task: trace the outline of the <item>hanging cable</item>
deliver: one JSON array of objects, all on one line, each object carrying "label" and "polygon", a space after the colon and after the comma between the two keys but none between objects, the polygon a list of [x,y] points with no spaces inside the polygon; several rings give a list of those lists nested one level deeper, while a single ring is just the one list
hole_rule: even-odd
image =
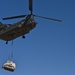
[{"label": "hanging cable", "polygon": [[9,60],[12,60],[13,58],[13,39],[12,41],[11,48],[11,52],[9,58]]}]

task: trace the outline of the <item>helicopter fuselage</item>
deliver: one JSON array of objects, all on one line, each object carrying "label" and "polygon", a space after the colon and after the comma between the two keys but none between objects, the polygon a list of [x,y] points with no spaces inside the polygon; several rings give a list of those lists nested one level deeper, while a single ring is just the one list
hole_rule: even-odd
[{"label": "helicopter fuselage", "polygon": [[10,41],[24,35],[28,33],[34,28],[35,28],[37,23],[33,20],[35,19],[30,19],[26,21],[26,19],[25,19],[21,21],[10,25],[5,25],[8,27],[4,27],[6,28],[0,30],[0,39],[7,41]]}]

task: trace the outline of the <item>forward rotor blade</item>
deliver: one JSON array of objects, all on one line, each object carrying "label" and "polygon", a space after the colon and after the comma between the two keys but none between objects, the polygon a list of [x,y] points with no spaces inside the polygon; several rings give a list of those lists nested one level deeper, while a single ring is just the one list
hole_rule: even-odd
[{"label": "forward rotor blade", "polygon": [[15,16],[3,18],[3,20],[13,19],[17,18],[21,18],[27,16],[25,15],[21,15],[19,16]]},{"label": "forward rotor blade", "polygon": [[34,16],[46,19],[50,20],[59,21],[57,22],[62,22],[62,20],[60,20],[52,18],[43,17],[43,16],[34,15]]},{"label": "forward rotor blade", "polygon": [[29,9],[31,12],[32,15],[33,8],[33,6],[32,8],[33,4],[32,0],[29,0]]}]

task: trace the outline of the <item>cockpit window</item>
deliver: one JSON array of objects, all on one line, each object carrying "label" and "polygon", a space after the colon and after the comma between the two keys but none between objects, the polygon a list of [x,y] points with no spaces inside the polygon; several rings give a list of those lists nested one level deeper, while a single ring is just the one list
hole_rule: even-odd
[{"label": "cockpit window", "polygon": [[2,25],[1,21],[0,24],[1,25]]}]

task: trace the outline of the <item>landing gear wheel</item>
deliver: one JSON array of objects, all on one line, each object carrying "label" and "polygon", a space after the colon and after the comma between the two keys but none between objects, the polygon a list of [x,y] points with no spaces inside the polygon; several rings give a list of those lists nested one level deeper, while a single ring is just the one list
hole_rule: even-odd
[{"label": "landing gear wheel", "polygon": [[23,34],[22,38],[25,39],[25,36]]},{"label": "landing gear wheel", "polygon": [[8,44],[8,41],[6,41],[6,44]]}]

